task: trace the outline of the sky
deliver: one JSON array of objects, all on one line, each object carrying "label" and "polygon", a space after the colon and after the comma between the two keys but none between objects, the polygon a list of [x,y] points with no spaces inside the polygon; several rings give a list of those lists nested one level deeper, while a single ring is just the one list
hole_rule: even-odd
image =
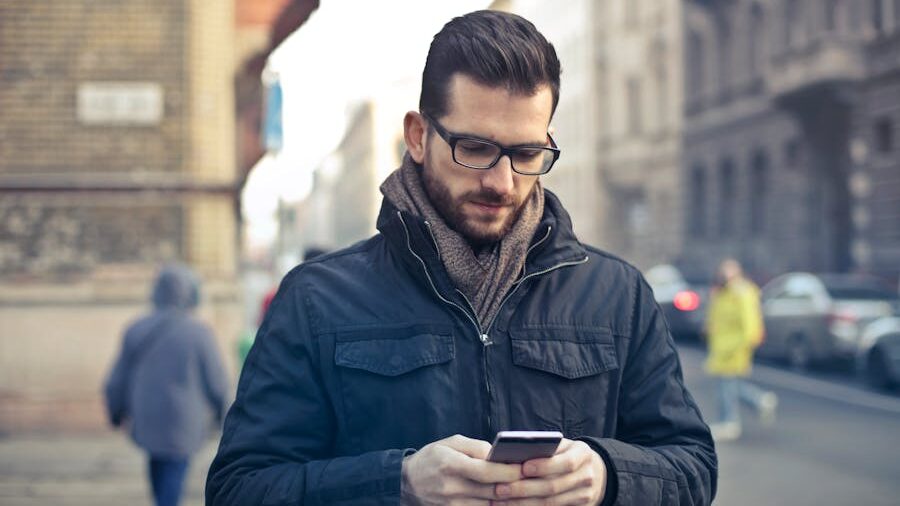
[{"label": "sky", "polygon": [[276,155],[267,155],[252,171],[243,194],[243,211],[247,228],[247,238],[252,248],[273,242],[277,230],[275,216],[279,198],[286,202],[302,201],[310,190],[313,169],[339,144],[346,126],[346,112],[349,106],[403,78],[420,76],[432,37],[452,17],[485,7],[491,3],[485,0],[394,0],[387,2],[364,0],[323,0],[305,24],[293,34],[270,56],[268,69],[279,77],[283,91],[283,124],[284,148]]}]

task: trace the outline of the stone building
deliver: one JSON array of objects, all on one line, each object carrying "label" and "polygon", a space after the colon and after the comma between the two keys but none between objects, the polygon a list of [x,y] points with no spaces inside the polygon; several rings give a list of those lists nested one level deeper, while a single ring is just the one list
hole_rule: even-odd
[{"label": "stone building", "polygon": [[204,300],[199,313],[217,333],[224,356],[232,358],[232,344],[241,326],[236,284],[237,242],[234,93],[233,88],[235,23],[232,5],[213,0],[126,0],[117,2],[0,0],[0,393],[0,432],[24,430],[102,428],[105,424],[99,393],[126,324],[147,309],[151,281],[161,262],[183,260],[195,268],[204,280]]},{"label": "stone building", "polygon": [[642,268],[674,259],[681,249],[681,180],[680,175],[682,2],[675,0],[613,0],[602,2],[576,1],[559,4],[531,0],[512,1],[511,10],[531,20],[555,46],[563,67],[560,104],[552,123],[563,154],[551,173],[545,179],[546,186],[558,194],[571,214],[579,239],[622,256]]},{"label": "stone building", "polygon": [[682,2],[678,0],[623,1],[597,2],[596,20],[598,53],[596,91],[600,129],[595,143],[599,160],[600,182],[606,189],[602,194],[610,200],[606,208],[604,246],[642,268],[673,261],[681,250],[682,226],[681,140],[682,118]]},{"label": "stone building", "polygon": [[898,38],[900,34],[900,2],[893,0],[839,0],[817,1],[787,0],[692,0],[685,4],[686,95],[683,176],[687,188],[685,256],[708,266],[725,255],[740,257],[754,275],[763,280],[786,271],[869,271],[896,281],[900,259],[900,177],[894,127],[900,117]]}]

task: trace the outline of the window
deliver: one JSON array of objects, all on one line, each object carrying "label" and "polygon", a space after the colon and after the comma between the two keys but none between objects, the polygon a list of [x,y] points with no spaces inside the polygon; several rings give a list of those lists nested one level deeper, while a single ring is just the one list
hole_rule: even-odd
[{"label": "window", "polygon": [[886,117],[883,117],[876,120],[874,129],[875,131],[875,147],[877,152],[883,154],[890,154],[893,150],[893,125],[890,118]]},{"label": "window", "polygon": [[694,238],[702,238],[706,233],[706,176],[704,167],[697,165],[692,168],[690,179],[690,187],[687,193],[690,197],[688,205],[690,220],[688,224],[689,235]]},{"label": "window", "polygon": [[730,27],[727,21],[724,17],[719,17],[717,25],[718,51],[718,60],[717,64],[718,68],[718,83],[720,93],[724,92],[729,86],[729,78],[733,56],[731,48],[731,40]]},{"label": "window", "polygon": [[691,31],[689,38],[689,65],[690,71],[688,76],[688,94],[695,97],[702,94],[705,78],[705,52],[702,38],[697,32]]},{"label": "window", "polygon": [[785,30],[784,35],[784,40],[786,48],[790,48],[797,42],[801,19],[800,13],[799,11],[800,7],[797,0],[788,0],[785,4],[784,26]]},{"label": "window", "polygon": [[787,141],[784,147],[784,153],[785,165],[790,169],[797,169],[801,163],[801,149],[799,141],[795,138]]},{"label": "window", "polygon": [[754,155],[751,167],[751,174],[749,200],[750,204],[750,231],[752,236],[759,236],[765,231],[766,211],[768,204],[768,157],[764,151],[759,151]]},{"label": "window", "polygon": [[632,28],[638,26],[639,12],[639,0],[622,0],[624,11],[624,22],[627,27]]},{"label": "window", "polygon": [[872,26],[878,31],[883,31],[885,28],[882,0],[871,0],[872,14]]},{"label": "window", "polygon": [[758,3],[754,3],[751,9],[751,28],[749,33],[748,56],[748,62],[751,76],[756,77],[759,73],[762,67],[763,56],[763,44],[765,43],[764,14],[762,7]]},{"label": "window", "polygon": [[838,10],[840,6],[838,0],[827,0],[825,7],[825,28],[829,31],[835,31],[838,26]]},{"label": "window", "polygon": [[631,134],[639,134],[643,131],[641,102],[641,91],[640,80],[636,77],[628,78],[627,87],[628,115],[628,132]]},{"label": "window", "polygon": [[719,180],[720,190],[719,194],[718,231],[720,237],[728,237],[732,236],[735,228],[733,212],[736,189],[734,162],[730,159],[726,158],[720,163],[720,176]]},{"label": "window", "polygon": [[657,91],[657,98],[658,130],[661,132],[665,131],[669,114],[668,109],[669,104],[668,99],[667,78],[667,70],[664,63],[660,63],[656,69]]}]

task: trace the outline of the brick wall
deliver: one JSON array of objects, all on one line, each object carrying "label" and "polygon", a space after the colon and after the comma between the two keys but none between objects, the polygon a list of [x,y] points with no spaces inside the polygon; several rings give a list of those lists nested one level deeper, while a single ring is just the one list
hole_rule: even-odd
[{"label": "brick wall", "polygon": [[[243,326],[236,276],[237,220],[235,211],[234,110],[233,88],[235,23],[232,3],[210,0],[0,0],[0,431],[101,428],[104,423],[98,393],[125,324],[146,310],[150,283],[160,263],[170,260],[186,261],[200,272],[207,293],[202,313],[220,339],[222,351],[233,370],[234,342]],[[133,97],[126,83],[150,85],[151,97],[161,97],[161,113],[139,122],[87,121],[78,99],[86,83],[109,83]],[[134,120],[135,110],[112,108]]]}]

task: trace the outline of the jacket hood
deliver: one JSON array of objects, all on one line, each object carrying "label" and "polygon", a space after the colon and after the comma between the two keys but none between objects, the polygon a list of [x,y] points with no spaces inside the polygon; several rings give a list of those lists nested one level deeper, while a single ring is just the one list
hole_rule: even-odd
[{"label": "jacket hood", "polygon": [[176,309],[189,310],[195,308],[199,302],[199,282],[193,271],[184,265],[176,264],[166,266],[159,272],[154,285],[152,296],[152,303],[156,309]]}]

